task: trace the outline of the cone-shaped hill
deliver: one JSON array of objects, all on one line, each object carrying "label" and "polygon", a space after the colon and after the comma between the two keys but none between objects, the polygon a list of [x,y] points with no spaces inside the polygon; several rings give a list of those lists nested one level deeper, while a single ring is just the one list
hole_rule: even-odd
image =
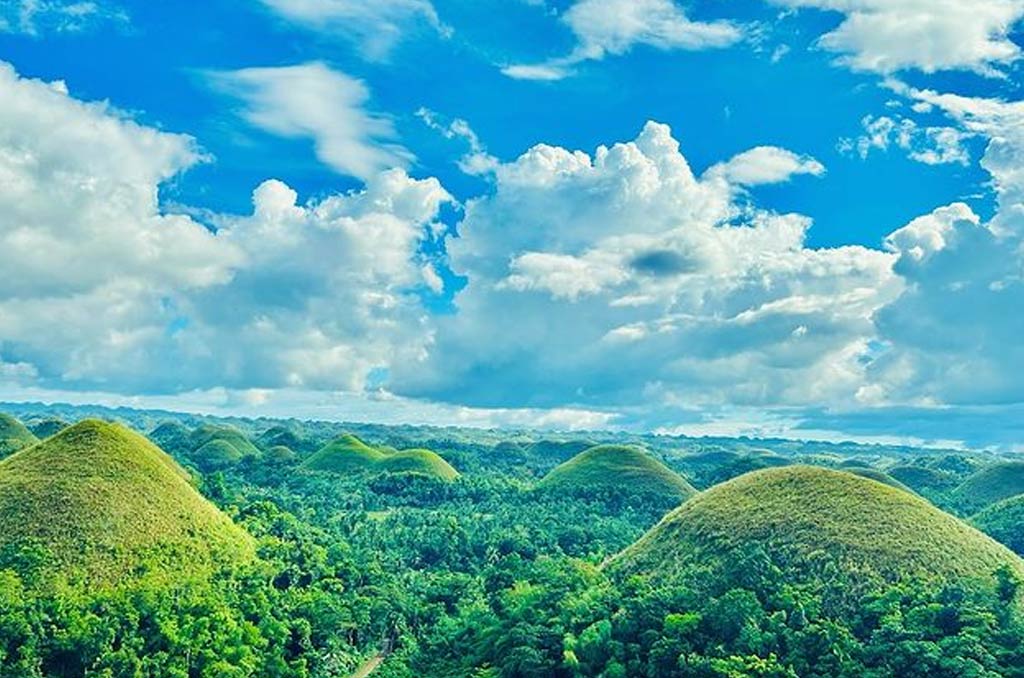
[{"label": "cone-shaped hill", "polygon": [[539,489],[571,492],[576,493],[592,491],[654,495],[677,503],[685,500],[698,492],[684,478],[638,447],[617,445],[599,445],[588,449],[550,471],[538,485]]},{"label": "cone-shaped hill", "polygon": [[38,438],[18,420],[6,414],[0,413],[0,458],[7,456],[15,452],[38,442]]},{"label": "cone-shaped hill", "polygon": [[[769,586],[792,585],[831,586],[842,595],[853,595],[859,587],[884,581],[924,578],[944,581],[962,578],[990,579],[998,568],[1005,565],[1024,575],[1024,561],[994,540],[915,495],[849,473],[814,467],[796,466],[755,472],[708,489],[671,513],[641,539],[610,562],[607,569],[617,576],[637,575],[657,580],[661,584],[706,588],[736,586],[749,573],[752,556],[759,572],[780,571],[763,577]],[[764,563],[760,552],[772,565]]]},{"label": "cone-shaped hill", "polygon": [[45,551],[45,568],[91,584],[113,585],[150,571],[177,576],[183,573],[203,574],[214,567],[252,559],[254,551],[252,539],[190,485],[187,474],[167,455],[143,437],[119,425],[87,419],[34,446],[21,451],[0,462],[0,553],[13,553],[23,547],[42,547]]},{"label": "cone-shaped hill", "polygon": [[1024,493],[1024,462],[1001,462],[984,467],[971,475],[950,494],[950,499],[956,507],[968,514],[973,513],[1002,500]]},{"label": "cone-shaped hill", "polygon": [[442,458],[432,451],[423,449],[396,451],[372,447],[351,434],[346,434],[328,443],[301,465],[308,470],[348,474],[412,473],[450,482],[459,476],[458,472]]}]

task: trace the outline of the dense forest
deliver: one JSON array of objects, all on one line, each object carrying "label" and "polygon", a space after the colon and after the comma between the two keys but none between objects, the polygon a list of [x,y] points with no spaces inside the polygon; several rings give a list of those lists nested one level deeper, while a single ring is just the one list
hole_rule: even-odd
[{"label": "dense forest", "polygon": [[1024,559],[1024,464],[986,452],[769,440],[692,438],[600,432],[552,433],[233,419],[101,408],[9,404],[0,424],[0,677],[347,677],[621,677],[1024,677]]}]

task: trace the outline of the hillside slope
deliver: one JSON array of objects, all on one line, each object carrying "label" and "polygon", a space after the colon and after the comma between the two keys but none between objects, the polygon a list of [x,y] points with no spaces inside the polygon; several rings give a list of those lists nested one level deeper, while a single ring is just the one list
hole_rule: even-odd
[{"label": "hillside slope", "polygon": [[145,438],[121,426],[88,419],[0,462],[0,552],[35,545],[46,550],[46,569],[95,583],[113,584],[147,571],[165,571],[171,574],[206,571],[218,565],[252,558],[253,540],[191,486],[187,475],[173,460]]},{"label": "hillside slope", "polygon": [[36,443],[39,439],[26,427],[18,420],[6,414],[0,413],[0,458],[5,457],[19,450]]}]

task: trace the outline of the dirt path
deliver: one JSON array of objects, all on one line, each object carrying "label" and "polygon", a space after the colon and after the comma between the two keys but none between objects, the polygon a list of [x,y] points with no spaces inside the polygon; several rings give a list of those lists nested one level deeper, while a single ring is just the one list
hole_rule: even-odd
[{"label": "dirt path", "polygon": [[376,670],[387,656],[382,652],[369,659],[360,666],[354,673],[350,674],[349,678],[366,678]]}]

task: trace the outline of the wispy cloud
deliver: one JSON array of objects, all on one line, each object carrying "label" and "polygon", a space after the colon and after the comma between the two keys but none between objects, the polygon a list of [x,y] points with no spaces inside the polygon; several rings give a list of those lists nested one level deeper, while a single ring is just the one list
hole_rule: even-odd
[{"label": "wispy cloud", "polygon": [[261,0],[263,4],[287,20],[310,29],[348,39],[357,44],[365,57],[372,60],[384,60],[406,33],[424,25],[442,35],[447,35],[451,30],[442,23],[435,8],[429,0]]},{"label": "wispy cloud", "polygon": [[726,21],[701,22],[689,19],[680,7],[671,0],[580,0],[561,16],[562,22],[569,27],[577,38],[577,44],[570,54],[534,64],[513,64],[503,68],[503,73],[512,78],[538,80],[557,80],[571,75],[574,66],[589,60],[600,60],[609,55],[623,55],[637,45],[647,45],[664,50],[698,50],[726,47],[742,39],[742,30],[734,24]]},{"label": "wispy cloud", "polygon": [[367,110],[370,92],[363,82],[317,61],[305,64],[283,67],[254,68],[206,73],[210,86],[242,101],[241,116],[252,125],[269,133],[289,138],[307,138],[313,141],[317,157],[339,173],[366,179],[385,169],[408,166],[413,155],[396,141],[397,136],[390,118]]}]

